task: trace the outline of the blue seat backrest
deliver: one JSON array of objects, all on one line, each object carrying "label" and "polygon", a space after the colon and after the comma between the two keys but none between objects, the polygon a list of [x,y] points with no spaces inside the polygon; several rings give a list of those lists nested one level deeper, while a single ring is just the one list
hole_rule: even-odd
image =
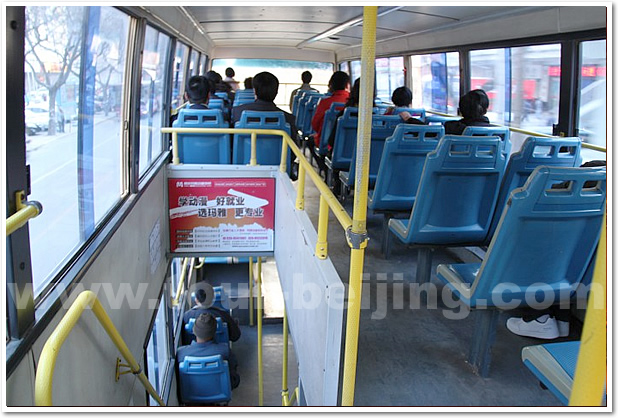
[{"label": "blue seat backrest", "polygon": [[313,132],[311,124],[312,119],[314,115],[319,101],[323,96],[321,95],[311,95],[307,101],[305,108],[304,114],[300,128],[304,135],[308,135]]},{"label": "blue seat backrest", "polygon": [[506,162],[504,154],[500,152],[501,140],[497,137],[488,137],[482,138],[446,135],[440,141],[436,149],[427,155],[416,198],[408,224],[408,242],[423,244],[459,244],[483,242],[489,228]]},{"label": "blue seat backrest", "polygon": [[215,92],[215,96],[216,96],[224,100],[228,100],[229,98],[229,96],[227,92]]},{"label": "blue seat backrest", "polygon": [[292,107],[291,112],[296,118],[298,121],[298,109],[300,100],[304,95],[306,91],[307,90],[299,90],[295,95],[292,102]]},{"label": "blue seat backrest", "polygon": [[397,126],[392,136],[386,139],[376,178],[375,188],[369,199],[369,207],[374,210],[408,211],[412,209],[425,162],[427,154],[436,148],[440,139],[444,136],[444,126],[415,125],[402,123]]},{"label": "blue seat backrest", "polygon": [[507,158],[510,154],[511,148],[510,134],[510,130],[508,127],[492,126],[467,126],[464,130],[462,134],[464,136],[497,136],[501,138],[503,142],[503,151]]},{"label": "blue seat backrest", "polygon": [[[472,287],[474,300],[501,301],[508,303],[514,298],[524,306],[529,298],[525,294],[539,292],[556,303],[570,291],[574,291],[581,280],[598,243],[606,199],[606,168],[571,168],[538,166],[522,188],[515,189],[511,194],[507,206],[502,215],[494,236]],[[509,284],[506,292],[503,283]]]},{"label": "blue seat backrest", "polygon": [[428,124],[432,125],[436,124],[437,126],[438,124],[443,125],[445,122],[452,121],[460,120],[461,118],[460,117],[448,116],[444,116],[432,114],[428,115],[426,115],[426,120],[424,121]]},{"label": "blue seat backrest", "polygon": [[220,109],[224,111],[226,110],[225,102],[224,100],[219,98],[219,99],[210,98],[208,103],[208,107],[211,109]]},{"label": "blue seat backrest", "polygon": [[330,108],[325,112],[324,117],[320,139],[319,150],[319,155],[326,155],[328,150],[327,148],[328,140],[340,112],[344,107],[346,103],[336,102],[330,104]]},{"label": "blue seat backrest", "polygon": [[397,107],[393,110],[392,115],[397,115],[404,111],[410,113],[411,116],[424,122],[426,122],[426,112],[424,108],[413,108]]},{"label": "blue seat backrest", "polygon": [[179,384],[180,388],[181,402],[185,404],[200,404],[221,403],[228,402],[231,398],[231,385],[229,367],[227,361],[223,360],[221,355],[204,357],[185,357],[179,365]]},{"label": "blue seat backrest", "polygon": [[[386,139],[392,135],[398,125],[402,123],[401,118],[395,115],[372,115],[372,121],[369,170],[369,186],[372,187],[374,186],[381,159]],[[348,179],[347,186],[353,185],[355,179],[356,143],[355,139],[353,147],[348,173]]]},{"label": "blue seat backrest", "polygon": [[243,104],[249,103],[253,103],[255,100],[255,98],[254,97],[250,97],[246,96],[248,97],[236,97],[233,104],[233,107],[239,106]]},{"label": "blue seat backrest", "polygon": [[340,116],[337,120],[335,139],[332,152],[332,168],[342,170],[348,170],[355,145],[357,132],[358,118],[358,108],[354,107],[346,107],[342,116]]},{"label": "blue seat backrest", "polygon": [[487,241],[490,241],[494,233],[508,197],[515,188],[522,187],[535,168],[541,165],[567,167],[578,167],[581,163],[581,140],[575,137],[567,138],[553,138],[527,137],[520,151],[511,155],[505,173],[500,190],[493,219],[488,236]]},{"label": "blue seat backrest", "polygon": [[[178,134],[178,147],[180,162],[186,164],[230,164],[231,159],[230,140],[229,134],[221,134],[210,133],[206,134]],[[228,126],[224,119],[222,111],[218,109],[198,110],[200,109],[181,109],[176,120],[175,120],[172,127],[199,128],[227,128]]]},{"label": "blue seat backrest", "polygon": [[[283,112],[245,111],[242,112],[241,119],[235,124],[235,128],[273,129],[286,131],[291,136],[291,131],[290,126],[286,122]],[[279,165],[281,161],[282,141],[282,137],[278,135],[258,135],[256,150],[257,163],[261,165]],[[232,164],[249,164],[251,156],[251,134],[235,134],[233,141],[233,153]],[[288,152],[288,167],[290,167],[289,161],[291,152]]]}]

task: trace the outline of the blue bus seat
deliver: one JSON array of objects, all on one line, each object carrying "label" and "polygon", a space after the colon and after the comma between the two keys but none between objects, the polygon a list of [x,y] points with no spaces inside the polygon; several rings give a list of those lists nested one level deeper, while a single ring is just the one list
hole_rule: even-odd
[{"label": "blue bus seat", "polygon": [[179,383],[181,403],[186,404],[202,404],[225,403],[231,401],[231,385],[229,367],[227,361],[223,360],[221,355],[204,357],[197,357],[187,356],[179,365]]},{"label": "blue bus seat", "polygon": [[512,145],[510,139],[510,130],[508,127],[496,126],[468,126],[463,130],[462,136],[496,136],[500,137],[503,142],[503,151],[507,158],[510,154],[511,149]]},{"label": "blue bus seat", "polygon": [[[282,130],[286,132],[291,136],[291,131],[290,126],[285,120],[283,112],[253,111],[244,110],[242,113],[240,121],[236,122],[235,127],[240,128],[271,129]],[[259,134],[257,138],[256,153],[257,163],[261,165],[279,165],[281,161],[282,143],[282,137],[278,135],[263,135]],[[233,141],[233,153],[232,164],[249,164],[251,156],[251,134],[235,134]],[[291,152],[288,152],[288,171],[290,168],[290,158]]]},{"label": "blue bus seat", "polygon": [[541,165],[567,167],[578,167],[581,163],[581,141],[578,137],[560,138],[527,137],[519,152],[512,154],[507,165],[497,202],[491,226],[485,244],[489,244],[494,233],[508,197],[513,189],[523,186],[534,169]]},{"label": "blue bus seat", "polygon": [[[206,134],[178,134],[178,152],[181,164],[230,164],[231,159],[230,140],[229,134],[221,134],[210,133]],[[178,118],[173,122],[173,127],[200,128],[227,128],[228,126],[224,119],[222,111],[218,109],[209,109],[205,110],[184,108],[179,111]]]},{"label": "blue bus seat", "polygon": [[408,112],[414,118],[421,120],[422,122],[426,122],[426,110],[423,108],[411,108],[399,107],[395,107],[395,108],[392,113],[392,115],[398,115],[402,112]]},{"label": "blue bus seat", "polygon": [[[606,168],[571,168],[538,166],[522,188],[515,189],[511,194],[488,250],[482,263],[438,265],[437,276],[461,302],[472,309],[476,308],[477,324],[468,362],[484,377],[489,370],[491,344],[494,338],[499,309],[509,309],[528,305],[528,300],[535,300],[537,292],[541,292],[556,304],[572,296],[580,282],[596,248],[599,239],[606,198]],[[593,186],[584,188],[587,181]]]},{"label": "blue bus seat", "polygon": [[248,97],[236,97],[233,103],[233,107],[236,107],[244,104],[251,103],[255,102],[255,99],[256,98],[247,96]]},{"label": "blue bus seat", "polygon": [[302,119],[302,124],[298,126],[302,133],[305,137],[309,135],[314,132],[311,125],[311,121],[314,115],[319,101],[323,96],[321,95],[310,95],[307,101]]},{"label": "blue bus seat", "polygon": [[462,117],[444,116],[432,114],[426,116],[425,122],[430,125],[443,125],[445,122],[452,121],[460,120],[461,118]]},{"label": "blue bus seat", "polygon": [[[392,135],[396,127],[403,122],[399,116],[387,115],[372,115],[372,120],[369,171],[369,187],[373,188],[376,178],[382,155],[382,153],[386,139]],[[354,142],[348,171],[340,171],[339,176],[342,184],[348,189],[355,183],[356,140]],[[343,194],[345,197],[345,190]]]},{"label": "blue bus seat", "polygon": [[227,111],[227,108],[224,100],[219,98],[219,99],[210,98],[208,102],[208,107],[211,109],[220,109],[223,111]]},{"label": "blue bus seat", "polygon": [[224,100],[229,100],[229,96],[227,92],[215,92],[214,95]]},{"label": "blue bus seat", "polygon": [[325,112],[320,139],[320,142],[317,150],[317,154],[323,156],[327,155],[328,149],[328,140],[340,111],[345,107],[345,103],[339,102],[335,102],[331,104],[329,109]]}]

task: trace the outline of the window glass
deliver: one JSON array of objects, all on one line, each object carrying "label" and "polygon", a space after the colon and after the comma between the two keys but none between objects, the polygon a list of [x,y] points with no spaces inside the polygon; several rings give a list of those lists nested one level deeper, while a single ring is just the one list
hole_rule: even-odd
[{"label": "window glass", "polygon": [[[607,94],[606,79],[606,40],[581,42],[581,66],[579,82],[580,88],[578,122],[578,135],[586,142],[605,147],[607,146],[606,131]],[[602,159],[606,159],[605,155]]]},{"label": "window glass", "polygon": [[487,50],[470,51],[471,79],[471,89],[483,89],[487,94],[489,98],[490,104],[488,109],[487,116],[492,123],[501,124],[508,124],[509,120],[509,111],[507,107],[510,105],[510,97],[507,93],[507,86],[510,86],[510,78],[508,72],[510,66],[506,66],[507,58],[507,49],[489,49]]},{"label": "window glass", "polygon": [[208,61],[208,56],[203,54],[202,53],[200,57],[199,74],[203,75],[208,71],[206,70]]},{"label": "window glass", "polygon": [[289,103],[291,92],[302,84],[301,75],[303,71],[310,71],[312,74],[311,86],[317,89],[322,93],[326,93],[328,88],[328,82],[333,73],[333,64],[324,62],[297,61],[291,60],[261,59],[215,59],[211,68],[225,78],[225,68],[230,67],[234,69],[235,75],[234,79],[241,82],[248,77],[253,77],[258,73],[264,71],[270,72],[278,78],[279,82],[279,88],[277,97],[275,99],[275,104],[282,109],[287,111],[289,108]]},{"label": "window glass", "polygon": [[[166,324],[165,305],[166,296],[165,291],[159,305],[155,321],[148,343],[146,357],[147,355],[148,379],[160,397],[163,391],[166,372],[170,355],[168,335]],[[150,400],[150,405],[158,405],[155,399],[149,396]]]},{"label": "window glass", "polygon": [[164,82],[167,52],[169,48],[170,38],[151,27],[147,27],[146,32],[142,65],[140,108],[140,123],[139,138],[140,144],[139,171],[140,177],[163,150],[162,135],[160,130],[163,125],[163,116],[161,106],[164,101]]},{"label": "window glass", "polygon": [[425,108],[444,113],[456,113],[459,97],[459,53],[456,52],[452,53],[442,53],[412,56],[412,66],[411,70],[412,76],[413,107]]},{"label": "window glass", "polygon": [[388,58],[379,58],[375,60],[376,76],[376,97],[382,101],[390,102],[393,90],[397,88],[405,85],[405,76],[404,61],[403,57],[390,57]]},{"label": "window glass", "polygon": [[339,63],[338,67],[339,71],[341,71],[345,72],[349,74],[349,65],[347,61],[345,61],[340,63]]},{"label": "window glass", "polygon": [[352,86],[358,77],[362,76],[361,75],[361,63],[360,59],[355,61],[351,61],[350,65],[351,65],[350,69],[351,69],[350,75],[351,81]]},{"label": "window glass", "polygon": [[196,50],[192,50],[191,53],[190,57],[189,70],[189,76],[198,75],[198,66],[199,52]]},{"label": "window glass", "polygon": [[122,175],[122,127],[120,116],[129,22],[128,15],[110,7],[27,6],[26,11],[25,69],[25,107],[27,163],[31,171],[31,199],[39,201],[45,206],[42,214],[29,222],[34,294],[39,296],[58,271],[92,234],[100,223],[126,192],[126,182]]},{"label": "window glass", "polygon": [[188,51],[188,47],[181,42],[177,42],[176,47],[174,62],[172,96],[171,106],[174,110],[184,103],[183,95],[184,95],[185,84],[184,79],[185,69],[185,65],[187,61]]},{"label": "window glass", "polygon": [[[175,298],[180,284],[182,261],[182,258],[174,258],[170,265],[170,294],[172,298]],[[178,324],[181,313],[180,305],[172,305],[172,313],[173,315],[172,320],[173,330],[175,331]]]}]

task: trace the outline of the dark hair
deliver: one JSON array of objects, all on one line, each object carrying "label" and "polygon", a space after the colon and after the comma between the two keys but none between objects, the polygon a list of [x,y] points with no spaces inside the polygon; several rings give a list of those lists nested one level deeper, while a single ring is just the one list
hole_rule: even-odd
[{"label": "dark hair", "polygon": [[345,107],[357,107],[359,103],[360,99],[360,77],[355,80],[355,81],[350,93],[349,97],[345,105]]},{"label": "dark hair", "polygon": [[244,85],[245,89],[253,89],[253,77],[249,77],[244,80]]},{"label": "dark hair", "polygon": [[459,110],[462,116],[467,119],[475,119],[485,115],[489,106],[489,99],[485,91],[478,89],[470,91],[460,98],[459,105]]},{"label": "dark hair", "polygon": [[206,78],[202,76],[192,76],[188,81],[186,85],[186,93],[188,98],[191,103],[195,103],[200,104],[206,102],[211,90],[210,84]]},{"label": "dark hair", "polygon": [[205,76],[208,81],[210,85],[210,93],[219,92],[231,92],[231,86],[223,81],[222,76],[216,72],[211,70],[206,73]]},{"label": "dark hair", "polygon": [[193,328],[193,332],[195,336],[202,340],[208,341],[213,339],[215,335],[217,326],[217,322],[213,315],[209,313],[204,313],[199,315],[196,319]]},{"label": "dark hair", "polygon": [[307,71],[305,71],[301,74],[301,78],[304,84],[305,83],[310,83],[312,79],[312,75],[311,72]]},{"label": "dark hair", "polygon": [[350,82],[350,76],[346,73],[342,71],[334,72],[329,81],[329,88],[331,91],[344,90]]},{"label": "dark hair", "polygon": [[202,304],[206,301],[207,295],[206,291],[205,290],[200,288],[195,291],[195,299],[201,304]]},{"label": "dark hair", "polygon": [[228,67],[227,69],[226,67],[225,73],[227,77],[233,77],[235,76],[235,72],[232,67]]},{"label": "dark hair", "polygon": [[277,97],[279,82],[276,76],[269,72],[262,72],[255,75],[253,79],[253,84],[255,92],[257,99],[270,102],[274,102],[276,95]]},{"label": "dark hair", "polygon": [[391,99],[394,104],[399,107],[408,107],[412,102],[412,92],[408,87],[403,86],[397,88],[393,91]]}]

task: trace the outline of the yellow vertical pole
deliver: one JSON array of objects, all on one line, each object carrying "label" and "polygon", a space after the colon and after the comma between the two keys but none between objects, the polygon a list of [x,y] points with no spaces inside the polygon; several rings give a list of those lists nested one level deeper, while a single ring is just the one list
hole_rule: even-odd
[{"label": "yellow vertical pole", "polygon": [[329,207],[324,195],[321,194],[320,197],[319,216],[318,223],[318,236],[316,246],[315,255],[320,259],[326,259],[328,252],[328,246],[327,237],[328,227]]},{"label": "yellow vertical pole", "polygon": [[172,131],[172,149],[173,161],[173,165],[177,165],[180,164],[179,154],[178,145],[178,135],[176,131]]},{"label": "yellow vertical pole", "polygon": [[282,376],[282,406],[288,406],[288,342],[288,325],[287,312],[284,306],[283,315],[283,353]]},{"label": "yellow vertical pole", "polygon": [[342,406],[353,406],[354,400],[358,348],[358,340],[362,291],[362,281],[364,254],[364,250],[367,244],[366,222],[369,158],[374,85],[376,24],[377,20],[377,6],[364,6],[363,19],[363,35],[361,57],[361,81],[358,126],[354,204],[352,226],[348,233],[348,241],[351,247],[351,253],[348,300],[342,398]]},{"label": "yellow vertical pole", "polygon": [[250,326],[254,326],[254,314],[253,309],[254,311],[253,298],[253,286],[254,282],[253,267],[253,258],[249,256],[249,324]]},{"label": "yellow vertical pole", "polygon": [[257,166],[256,147],[257,135],[254,131],[251,134],[251,150],[250,165],[252,166]]},{"label": "yellow vertical pole", "polygon": [[607,270],[606,260],[607,254],[606,213],[603,220],[601,235],[596,257],[594,272],[581,340],[569,406],[597,406],[601,405],[607,377],[607,317],[606,292]]},{"label": "yellow vertical pole", "polygon": [[[284,173],[285,172],[287,171],[287,161],[288,145],[285,139],[282,136],[282,149],[280,167],[280,172]],[[292,154],[292,159],[294,159],[294,154]]]},{"label": "yellow vertical pole", "polygon": [[258,257],[257,285],[258,291],[258,298],[257,302],[258,306],[257,311],[257,323],[258,345],[258,384],[259,406],[263,406],[263,377],[262,344],[262,295],[261,286],[262,282],[261,277],[261,257]]},{"label": "yellow vertical pole", "polygon": [[305,167],[301,164],[299,165],[298,178],[297,196],[296,203],[296,209],[300,210],[304,210],[304,203],[305,181]]}]

